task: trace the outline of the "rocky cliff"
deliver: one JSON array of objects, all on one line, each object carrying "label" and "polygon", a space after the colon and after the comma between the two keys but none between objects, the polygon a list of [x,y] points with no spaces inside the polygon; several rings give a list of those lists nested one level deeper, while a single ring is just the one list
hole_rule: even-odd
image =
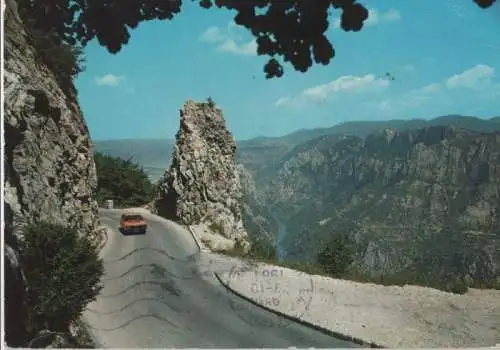
[{"label": "rocky cliff", "polygon": [[288,232],[282,244],[290,259],[314,258],[315,242],[321,239],[327,240],[336,235],[347,234],[356,243],[354,268],[375,278],[383,276],[422,278],[445,281],[452,276],[458,276],[480,287],[498,279],[500,268],[500,132],[483,133],[447,126],[433,126],[417,130],[399,131],[384,129],[365,137],[329,135],[313,140],[298,147],[285,158],[267,187],[262,190],[266,193],[266,208],[272,208],[287,226]]},{"label": "rocky cliff", "polygon": [[242,217],[242,194],[238,171],[236,165],[236,147],[234,139],[226,127],[224,118],[221,110],[211,103],[199,103],[192,101],[187,101],[180,113],[180,128],[176,136],[176,143],[173,150],[171,166],[165,173],[161,181],[159,197],[155,204],[158,214],[166,218],[177,221],[193,226],[205,226],[199,231],[202,241],[212,249],[231,249],[235,244],[244,247],[248,247],[247,234],[243,226]]},{"label": "rocky cliff", "polygon": [[97,204],[92,197],[97,185],[92,146],[88,130],[77,102],[76,91],[63,91],[58,84],[55,74],[38,61],[36,51],[28,42],[28,35],[15,9],[16,1],[9,1],[7,5],[5,29],[4,93],[5,103],[4,125],[5,133],[4,163],[5,167],[5,201],[19,217],[34,219],[44,219],[65,224],[70,223],[77,225],[83,234],[96,235],[96,228],[98,224],[97,211]]},{"label": "rocky cliff", "polygon": [[6,4],[5,19],[4,96],[5,100],[4,119],[5,138],[4,153],[5,183],[4,199],[6,228],[5,235],[7,261],[5,266],[6,284],[6,335],[10,345],[26,346],[25,332],[26,322],[23,312],[23,297],[26,287],[18,261],[17,240],[22,237],[20,227],[29,220],[42,220],[76,225],[82,235],[91,235],[96,242],[100,239],[98,228],[97,205],[92,196],[96,188],[96,177],[92,147],[87,128],[76,100],[76,91],[62,91],[53,73],[38,60],[36,51],[29,42],[29,34],[19,16],[16,1],[8,0]]}]

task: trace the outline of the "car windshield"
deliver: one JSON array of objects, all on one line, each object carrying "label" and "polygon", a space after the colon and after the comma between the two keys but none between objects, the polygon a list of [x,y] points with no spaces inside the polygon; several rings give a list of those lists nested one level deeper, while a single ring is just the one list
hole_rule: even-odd
[{"label": "car windshield", "polygon": [[127,221],[138,221],[143,220],[141,216],[139,215],[128,215],[123,218]]}]

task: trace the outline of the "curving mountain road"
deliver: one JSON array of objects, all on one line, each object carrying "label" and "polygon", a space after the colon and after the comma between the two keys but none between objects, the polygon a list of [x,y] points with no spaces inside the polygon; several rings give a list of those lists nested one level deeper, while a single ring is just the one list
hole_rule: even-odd
[{"label": "curving mountain road", "polygon": [[100,214],[103,223],[113,229],[101,254],[105,264],[104,288],[97,300],[88,305],[84,317],[100,347],[140,348],[192,347],[217,348],[308,347],[330,348],[337,347],[359,347],[354,344],[334,338],[304,326],[293,323],[243,300],[229,293],[219,283],[212,273],[213,269],[231,269],[230,262],[213,254],[200,252],[186,228],[153,215],[144,215],[150,226],[146,235],[124,236],[116,229],[122,211],[101,209]]}]

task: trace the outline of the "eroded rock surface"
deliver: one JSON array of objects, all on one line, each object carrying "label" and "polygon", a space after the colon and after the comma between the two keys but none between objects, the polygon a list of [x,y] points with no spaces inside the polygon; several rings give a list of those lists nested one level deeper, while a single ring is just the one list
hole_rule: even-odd
[{"label": "eroded rock surface", "polygon": [[[5,144],[3,149],[5,173],[4,207],[5,221],[4,233],[6,262],[4,266],[6,300],[5,298],[6,321],[5,327],[6,341],[9,346],[26,346],[31,331],[26,304],[26,293],[29,289],[20,263],[18,243],[22,236],[22,225],[32,220],[42,220],[75,225],[82,235],[89,235],[97,244],[101,237],[98,227],[97,204],[92,198],[97,182],[92,147],[88,131],[77,102],[75,91],[62,91],[53,73],[37,59],[36,50],[28,43],[28,34],[18,12],[16,0],[7,0],[5,10],[5,34],[4,89],[5,107],[4,112]],[[65,347],[72,347],[67,344],[60,344]]]},{"label": "eroded rock surface", "polygon": [[209,248],[219,250],[231,249],[235,244],[242,247],[248,247],[247,234],[243,226],[241,210],[242,204],[242,193],[236,163],[236,144],[231,134],[226,127],[222,111],[211,104],[188,101],[180,112],[180,128],[176,136],[176,144],[173,151],[171,166],[165,173],[161,181],[159,198],[156,202],[156,210],[158,214],[166,218],[201,228],[199,232],[205,232],[210,231],[216,235],[201,233],[201,239]]},{"label": "eroded rock surface", "polygon": [[9,204],[19,218],[47,220],[64,224],[75,224],[82,234],[91,234],[96,241],[99,236],[97,232],[98,221],[97,212],[97,204],[92,197],[97,185],[96,171],[93,158],[93,149],[88,130],[77,102],[76,91],[63,91],[57,82],[55,75],[37,59],[36,50],[27,42],[27,32],[18,14],[15,1],[7,1],[5,29],[5,60],[4,81],[5,113],[4,117],[5,137],[5,202]]}]

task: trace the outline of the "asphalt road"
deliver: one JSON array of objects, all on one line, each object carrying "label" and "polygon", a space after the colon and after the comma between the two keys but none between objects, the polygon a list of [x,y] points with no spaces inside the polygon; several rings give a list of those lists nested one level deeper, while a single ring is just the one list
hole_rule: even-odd
[{"label": "asphalt road", "polygon": [[[233,295],[220,285],[212,273],[211,268],[224,268],[220,263],[214,262],[210,253],[199,252],[197,246],[187,230],[183,227],[152,215],[145,215],[149,226],[147,235],[124,236],[117,229],[121,212],[117,210],[100,210],[102,222],[113,229],[101,254],[105,264],[104,288],[99,298],[87,306],[84,316],[100,346],[118,348],[153,348],[180,347],[221,348],[304,347],[332,348],[337,347],[359,347],[354,344],[326,335],[317,331],[281,318]],[[213,266],[206,265],[213,260]]]}]

